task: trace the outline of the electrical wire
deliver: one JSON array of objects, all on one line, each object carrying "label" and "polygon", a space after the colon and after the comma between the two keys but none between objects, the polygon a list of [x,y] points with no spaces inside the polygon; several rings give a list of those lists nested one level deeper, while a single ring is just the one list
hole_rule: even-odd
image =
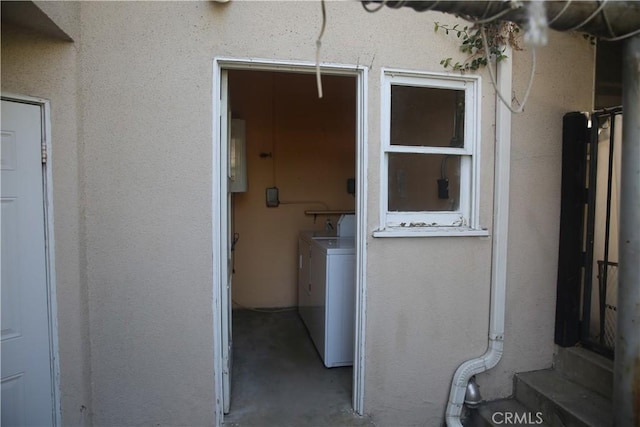
[{"label": "electrical wire", "polygon": [[[390,0],[384,0],[380,1],[378,6],[374,8],[369,8],[368,5],[370,3],[374,3],[374,1],[361,1],[361,4],[365,10],[370,13],[375,13],[382,9]],[[442,0],[435,0],[430,6],[425,9],[419,9],[420,12],[426,12],[430,11],[436,7]],[[399,0],[392,6],[388,6],[391,8],[398,9],[404,6],[409,0]]]},{"label": "electrical wire", "polygon": [[513,10],[518,9],[522,6],[521,2],[516,1],[510,0],[511,6],[495,14],[490,17],[486,17],[489,10],[494,3],[492,2],[487,2],[487,6],[484,12],[481,19],[475,19],[468,15],[462,16],[462,18],[474,24],[485,24],[493,21],[498,19],[507,14]]},{"label": "electrical wire", "polygon": [[[610,33],[614,35],[614,32],[604,10],[605,5],[610,0],[604,0],[598,7],[588,18],[576,26],[560,31],[574,31],[585,25],[593,19],[598,13],[602,12],[604,21]],[[490,17],[479,19],[474,19],[468,15],[462,16],[465,20],[475,24],[484,24],[500,18],[512,10],[510,9],[505,9]],[[600,37],[600,40],[613,42],[622,40],[640,34],[640,29],[619,36],[613,36],[608,38]],[[363,8],[370,13],[375,13],[382,9],[390,0],[382,0],[376,8],[369,8],[368,4],[375,1],[361,1]],[[548,21],[548,25],[551,25],[565,13],[573,2],[573,0],[567,0],[563,7],[553,18]],[[427,12],[436,7],[442,0],[435,0],[432,5],[425,9],[419,11]],[[317,60],[316,58],[318,82],[320,81],[319,72],[319,48],[320,38],[317,42],[318,47]],[[392,8],[398,8],[405,5],[406,0],[401,0]],[[322,0],[323,6],[323,20],[324,18],[324,0]],[[324,32],[324,21],[323,24],[323,29],[321,33]],[[319,84],[319,91],[321,91],[320,82]]]},{"label": "electrical wire", "polygon": [[483,17],[482,19],[474,19],[467,15],[463,18],[466,20],[474,24],[485,24],[493,21],[500,18],[510,12],[511,11],[510,7],[499,12],[492,16],[487,18]]},{"label": "electrical wire", "polygon": [[390,3],[389,7],[394,9],[398,9],[402,8],[407,1],[408,0],[399,0],[394,3],[396,4],[391,5]]},{"label": "electrical wire", "polygon": [[444,157],[441,163],[441,177],[442,179],[446,179],[446,163],[450,156],[451,155],[444,155]]},{"label": "electrical wire", "polygon": [[[602,13],[602,18],[611,36],[612,37],[599,37],[599,40],[612,42],[615,41],[619,41],[640,34],[640,29],[638,29],[622,35],[616,36],[606,13],[605,6],[609,0],[603,0],[602,2],[598,1],[598,6],[594,12],[585,20],[576,26],[560,31],[573,31],[578,29],[590,22],[598,13]],[[560,16],[564,14],[571,4],[573,0],[568,0],[564,6],[553,19],[549,20],[548,25],[553,24]]]},{"label": "electrical wire", "polygon": [[577,30],[585,25],[589,22],[596,16],[597,16],[604,7],[607,4],[608,0],[604,0],[588,18],[579,24],[573,27],[566,29],[565,29],[561,31],[566,31],[568,32]]},{"label": "electrical wire", "polygon": [[276,169],[277,165],[276,142],[276,124],[277,120],[276,113],[276,87],[275,73],[272,73],[271,76],[271,153],[272,179],[273,187],[277,187],[277,180]]},{"label": "electrical wire", "polygon": [[318,93],[318,98],[323,98],[323,94],[321,78],[320,65],[321,40],[323,36],[326,26],[326,9],[325,0],[321,0],[322,22],[321,30],[316,42],[316,78]]},{"label": "electrical wire", "polygon": [[[533,83],[536,66],[536,48],[532,46],[532,67],[528,85],[522,102],[518,109],[514,109],[511,104],[512,103],[506,101],[502,93],[498,89],[494,71],[491,64],[488,49],[485,49],[485,56],[491,79],[492,84],[499,98],[512,113],[516,114],[524,112],[524,107],[528,99]],[[484,27],[481,27],[481,32],[482,40],[485,46],[488,46],[487,42],[486,33]]]},{"label": "electrical wire", "polygon": [[436,7],[441,1],[442,0],[435,0],[432,5],[427,8],[423,10],[420,11],[422,12],[426,12],[430,11]]},{"label": "electrical wire", "polygon": [[568,0],[565,5],[555,17],[548,22],[549,25],[556,21],[560,16],[564,14],[564,12],[568,9],[572,2],[572,0]]},{"label": "electrical wire", "polygon": [[616,36],[615,32],[613,30],[610,22],[606,13],[606,9],[603,9],[601,12],[602,18],[606,25],[608,30],[611,37],[615,38]]},{"label": "electrical wire", "polygon": [[383,0],[377,7],[373,8],[369,8],[368,6],[369,2],[362,1],[361,3],[366,12],[373,13],[377,12],[380,10],[385,6],[388,0]]},{"label": "electrical wire", "polygon": [[620,36],[615,37],[611,38],[600,38],[600,40],[606,41],[610,42],[623,40],[640,34],[640,29],[638,29]]},{"label": "electrical wire", "polygon": [[[536,66],[536,48],[532,46],[532,67],[528,85],[522,102],[518,108],[514,109],[510,102],[507,102],[503,95],[498,89],[494,71],[489,58],[489,50],[485,48],[485,57],[491,78],[491,82],[499,98],[507,107],[511,112],[515,114],[523,112],[533,84]],[[610,33],[613,37],[607,38],[601,37],[600,40],[607,41],[619,41],[640,34],[640,29],[618,36],[614,36],[615,34],[610,24],[604,8],[609,0],[603,0],[602,2],[598,1],[598,6],[592,14],[579,24],[571,28],[562,30],[563,31],[575,31],[587,24],[600,13],[602,13],[604,21]],[[505,9],[487,18],[485,16],[489,9],[490,2],[481,19],[474,19],[467,15],[462,18],[474,24],[485,24],[500,18],[510,12],[514,7],[513,5],[511,9]],[[389,0],[382,0],[378,7],[372,9],[368,7],[368,2],[362,1],[361,3],[363,7],[367,12],[374,13],[380,10],[387,4]],[[548,25],[552,24],[566,12],[572,3],[572,0],[568,0],[561,10],[552,19],[548,21]],[[481,33],[484,45],[488,46],[485,29],[481,25]],[[437,0],[424,11],[428,11],[434,8],[441,0]],[[402,7],[407,1],[401,0],[394,8]]]}]

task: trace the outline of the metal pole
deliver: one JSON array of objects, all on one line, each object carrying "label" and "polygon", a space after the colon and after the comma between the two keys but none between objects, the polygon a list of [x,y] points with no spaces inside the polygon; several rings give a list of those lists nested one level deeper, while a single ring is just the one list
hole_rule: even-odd
[{"label": "metal pole", "polygon": [[599,334],[599,341],[600,345],[605,346],[605,328],[606,304],[607,286],[608,288],[609,263],[610,231],[611,221],[612,199],[612,184],[615,177],[613,176],[614,150],[616,113],[609,113],[609,144],[607,176],[606,216],[605,221],[605,237],[604,246],[603,269],[598,266],[599,278],[599,311],[600,315],[599,322],[600,327]]},{"label": "metal pole", "polygon": [[613,404],[614,408],[614,423],[615,427],[640,426],[640,35],[636,35],[625,42],[623,54],[623,129],[621,179],[619,265],[619,284],[618,295],[616,345],[615,351]]}]

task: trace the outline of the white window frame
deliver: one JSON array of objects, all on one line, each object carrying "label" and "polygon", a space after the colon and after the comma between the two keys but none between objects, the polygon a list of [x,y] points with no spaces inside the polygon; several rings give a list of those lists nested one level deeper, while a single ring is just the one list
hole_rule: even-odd
[{"label": "white window frame", "polygon": [[[381,161],[380,228],[373,233],[374,237],[448,236],[488,236],[488,230],[479,227],[479,215],[480,139],[481,77],[473,75],[455,75],[440,73],[431,73],[382,68],[381,82]],[[462,147],[415,146],[392,145],[390,140],[391,128],[391,89],[392,85],[458,90],[464,90],[465,98],[464,143]],[[460,198],[458,211],[419,211],[393,212],[388,210],[388,179],[389,153],[435,154],[460,156],[461,161],[460,180]]]}]

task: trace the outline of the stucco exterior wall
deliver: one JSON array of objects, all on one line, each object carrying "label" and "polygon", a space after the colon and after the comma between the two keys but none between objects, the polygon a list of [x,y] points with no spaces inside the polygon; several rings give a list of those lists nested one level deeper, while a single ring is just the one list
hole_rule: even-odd
[{"label": "stucco exterior wall", "polygon": [[[212,238],[212,107],[212,59],[218,56],[313,62],[321,18],[318,2],[231,2],[225,5],[212,2],[88,2],[80,4],[80,41],[76,47],[38,40],[22,35],[7,39],[3,28],[3,91],[8,59],[11,90],[51,98],[56,162],[56,227],[59,300],[62,377],[66,424],[74,424],[78,406],[90,395],[87,379],[91,372],[94,425],[211,425],[215,420],[213,383]],[[373,238],[370,233],[379,227],[380,137],[380,67],[442,72],[439,59],[458,55],[456,38],[433,32],[433,21],[452,22],[448,15],[388,9],[368,15],[357,2],[327,2],[328,21],[320,55],[325,62],[368,66],[367,144],[368,174],[365,412],[380,426],[442,425],[452,372],[464,360],[482,354],[486,348],[491,270],[491,238]],[[526,113],[514,118],[513,136],[507,326],[505,356],[496,369],[478,379],[487,398],[510,395],[513,372],[550,366],[553,349],[553,329],[560,195],[561,115],[570,110],[589,110],[593,73],[593,48],[579,36],[552,34],[550,46],[540,51],[535,83]],[[480,225],[492,228],[493,195],[494,93],[487,72],[482,73]],[[526,54],[514,55],[515,91],[521,94],[530,68]],[[55,52],[48,79],[28,68],[42,63]],[[77,373],[70,369],[74,362],[83,367]]]},{"label": "stucco exterior wall", "polygon": [[80,36],[80,20],[79,22],[80,5],[80,1],[34,1],[33,3],[48,16],[50,20],[56,24],[71,40],[79,40]]},{"label": "stucco exterior wall", "polygon": [[[510,210],[508,251],[507,300],[504,358],[492,372],[479,376],[478,381],[483,387],[484,398],[510,395],[512,385],[509,380],[516,373],[551,367],[554,348],[554,331],[559,235],[561,167],[562,116],[569,111],[591,111],[593,103],[595,48],[579,34],[558,33],[551,31],[548,46],[538,49],[534,84],[524,113],[513,116],[512,131]],[[514,90],[518,101],[523,99],[533,59],[529,51],[514,52]]]},{"label": "stucco exterior wall", "polygon": [[81,197],[83,177],[80,159],[82,150],[79,138],[77,75],[78,50],[73,43],[47,38],[34,32],[2,23],[2,92],[49,99],[51,109],[51,124],[52,152],[50,156],[52,166],[56,285],[57,295],[58,331],[61,401],[64,426],[91,425],[91,402],[89,340],[88,299],[85,276],[84,240],[82,236],[82,208]]},{"label": "stucco exterior wall", "polygon": [[95,425],[211,425],[214,418],[213,361],[211,183],[212,134],[211,97],[212,77],[211,44],[217,37],[211,32],[215,25],[209,3],[128,3],[82,3],[81,8],[81,33],[80,90],[86,170],[86,214],[87,268],[91,330],[92,378]]},{"label": "stucco exterior wall", "polygon": [[[211,113],[212,59],[215,55],[312,61],[321,15],[316,3],[233,2],[226,5],[206,3],[114,3],[82,4],[81,97],[84,101],[82,116],[87,168],[87,268],[89,277],[95,419],[96,425],[157,422],[201,425],[213,421],[211,221]],[[441,419],[449,378],[456,364],[472,352],[481,351],[487,326],[473,320],[487,315],[490,239],[370,239],[368,307],[369,312],[365,406],[381,423],[417,424]],[[379,79],[381,66],[441,71],[438,59],[456,48],[453,40],[435,33],[422,16],[406,11],[368,16],[357,3],[328,3],[329,20],[321,57],[326,62],[370,65],[369,100],[369,231],[378,227]],[[483,177],[491,177],[492,96],[485,80],[483,109],[485,161]],[[482,223],[490,223],[492,182],[483,179]],[[467,294],[476,303],[463,319],[447,306]],[[413,40],[434,40],[427,46],[414,47]],[[397,39],[389,37],[401,23],[404,30]],[[399,347],[389,347],[389,336],[398,336]],[[456,327],[440,329],[452,320]],[[354,27],[353,23],[371,19],[365,24]]]}]

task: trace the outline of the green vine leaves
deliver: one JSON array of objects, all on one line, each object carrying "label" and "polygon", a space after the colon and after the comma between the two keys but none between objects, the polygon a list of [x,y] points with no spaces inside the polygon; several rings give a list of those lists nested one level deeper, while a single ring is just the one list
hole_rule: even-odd
[{"label": "green vine leaves", "polygon": [[[463,27],[458,24],[451,26],[435,22],[434,29],[435,32],[444,31],[446,35],[454,35],[461,40],[460,51],[469,55],[467,59],[462,62],[456,61],[455,63],[451,57],[442,59],[440,63],[445,69],[449,68],[455,71],[459,71],[464,72],[477,70],[487,65],[487,57],[494,58],[498,62],[507,58],[504,47],[508,43],[514,50],[523,50],[518,43],[517,36],[521,29],[514,23],[507,21],[499,21],[489,23]],[[481,27],[484,27],[486,35],[488,47],[488,56],[483,40]]]}]

